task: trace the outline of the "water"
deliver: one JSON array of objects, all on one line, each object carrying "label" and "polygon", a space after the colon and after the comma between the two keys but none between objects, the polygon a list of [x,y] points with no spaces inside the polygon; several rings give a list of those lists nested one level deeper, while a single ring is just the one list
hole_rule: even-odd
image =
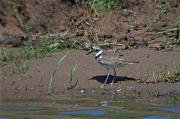
[{"label": "water", "polygon": [[168,108],[160,108],[161,110],[166,111],[175,112],[180,113],[180,107],[170,107]]},{"label": "water", "polygon": [[0,119],[7,119],[5,117],[1,116],[0,115]]},{"label": "water", "polygon": [[143,119],[171,119],[167,116],[148,116]]},{"label": "water", "polygon": [[33,99],[29,100],[23,99],[19,99],[3,100],[0,104],[0,119],[45,119],[72,118],[74,117],[80,119],[85,118],[83,119],[90,118],[107,118],[128,119],[132,119],[130,118],[137,119],[180,119],[180,104],[178,103],[161,102],[161,100],[156,102],[147,102],[140,100],[124,99],[116,98],[118,99],[111,98],[111,96],[94,95],[77,94],[79,95],[64,95],[66,94],[55,97],[51,97],[47,99]]},{"label": "water", "polygon": [[36,106],[34,105],[35,106],[29,105],[20,105],[12,104],[10,105],[6,104],[4,105],[0,105],[0,110],[6,110],[10,109],[17,110],[32,110],[33,111],[38,110],[42,110],[42,107],[41,107],[37,105]]},{"label": "water", "polygon": [[80,109],[82,110],[70,111],[60,112],[59,114],[63,116],[68,115],[82,115],[95,116],[101,116],[105,115],[105,111],[101,109]]}]

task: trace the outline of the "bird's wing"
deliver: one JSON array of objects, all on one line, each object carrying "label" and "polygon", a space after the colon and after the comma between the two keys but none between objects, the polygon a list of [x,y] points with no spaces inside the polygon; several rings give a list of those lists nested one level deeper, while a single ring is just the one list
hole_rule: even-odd
[{"label": "bird's wing", "polygon": [[122,61],[116,58],[110,57],[103,57],[99,59],[98,62],[105,65],[117,65],[122,63],[123,61],[122,59]]},{"label": "bird's wing", "polygon": [[116,66],[120,65],[133,64],[136,62],[126,60],[121,58],[115,57],[103,57],[99,59],[99,63],[109,65],[118,65]]}]

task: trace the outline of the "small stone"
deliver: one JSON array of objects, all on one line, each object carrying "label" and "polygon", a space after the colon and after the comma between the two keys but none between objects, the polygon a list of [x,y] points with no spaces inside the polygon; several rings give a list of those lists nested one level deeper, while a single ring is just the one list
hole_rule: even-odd
[{"label": "small stone", "polygon": [[103,106],[107,106],[108,102],[109,101],[102,101],[100,102],[101,106],[105,107]]},{"label": "small stone", "polygon": [[56,43],[52,44],[48,47],[52,48],[56,48],[60,46],[60,44],[59,43]]},{"label": "small stone", "polygon": [[97,90],[93,89],[92,92],[93,93]]},{"label": "small stone", "polygon": [[134,88],[132,86],[128,86],[130,87],[128,87],[126,88],[130,90]]},{"label": "small stone", "polygon": [[121,92],[122,89],[117,89],[117,92]]},{"label": "small stone", "polygon": [[30,87],[29,90],[34,90],[34,88],[32,87]]},{"label": "small stone", "polygon": [[83,89],[80,90],[81,93],[85,93],[85,90]]},{"label": "small stone", "polygon": [[16,96],[19,98],[20,98],[24,97],[21,95]]}]

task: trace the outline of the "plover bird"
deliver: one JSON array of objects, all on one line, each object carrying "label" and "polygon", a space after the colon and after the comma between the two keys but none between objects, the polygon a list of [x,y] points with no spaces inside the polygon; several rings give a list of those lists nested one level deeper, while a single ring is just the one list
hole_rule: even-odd
[{"label": "plover bird", "polygon": [[111,85],[112,86],[116,78],[116,68],[125,66],[126,65],[138,63],[137,61],[129,61],[118,57],[108,56],[104,56],[102,55],[104,51],[100,48],[96,46],[93,46],[91,50],[91,51],[88,52],[87,55],[93,53],[94,51],[95,55],[94,53],[95,57],[95,59],[99,64],[107,69],[108,73],[108,74],[103,85],[100,87],[104,87],[107,82],[110,75],[110,70],[112,69],[114,73],[113,78]]}]

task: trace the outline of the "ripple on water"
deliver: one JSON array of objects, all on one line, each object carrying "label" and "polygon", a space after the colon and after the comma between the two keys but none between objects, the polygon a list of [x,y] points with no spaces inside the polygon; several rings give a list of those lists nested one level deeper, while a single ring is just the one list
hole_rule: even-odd
[{"label": "ripple on water", "polygon": [[[28,105],[0,105],[0,110],[9,110],[7,109],[16,110],[42,110],[43,108],[39,106],[35,106],[31,105],[32,106]],[[0,117],[0,119],[1,119],[1,118]]]},{"label": "ripple on water", "polygon": [[172,107],[168,108],[160,108],[160,110],[165,111],[167,111],[179,113],[180,111],[180,107]]},{"label": "ripple on water", "polygon": [[67,115],[83,115],[96,116],[101,116],[105,115],[105,111],[104,111],[101,109],[81,109],[83,110],[72,111],[68,111],[60,112],[59,114],[64,116]]},{"label": "ripple on water", "polygon": [[180,107],[164,107],[160,106],[162,107],[158,106],[152,106],[148,108],[152,109],[153,108],[158,109],[162,111],[167,111],[171,112],[180,113]]},{"label": "ripple on water", "polygon": [[171,119],[167,116],[146,116],[148,117],[144,117],[144,119]]},{"label": "ripple on water", "polygon": [[0,119],[7,119],[5,117],[1,116],[0,115]]}]

